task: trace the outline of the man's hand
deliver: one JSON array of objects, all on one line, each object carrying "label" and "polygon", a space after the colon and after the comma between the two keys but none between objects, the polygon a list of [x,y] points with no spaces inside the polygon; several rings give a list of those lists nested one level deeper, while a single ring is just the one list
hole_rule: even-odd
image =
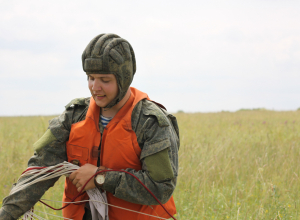
[{"label": "man's hand", "polygon": [[[91,164],[85,164],[77,170],[70,174],[69,178],[76,187],[79,193],[84,185],[92,175],[94,175],[98,167]],[[85,187],[83,191],[94,188],[96,187],[94,183],[94,178],[92,178]]]}]

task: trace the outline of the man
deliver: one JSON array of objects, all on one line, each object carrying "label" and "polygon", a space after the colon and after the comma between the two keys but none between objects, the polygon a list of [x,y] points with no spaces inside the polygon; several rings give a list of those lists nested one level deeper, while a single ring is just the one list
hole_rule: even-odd
[{"label": "man", "polygon": [[[96,171],[111,169],[123,169],[133,174],[148,187],[164,205],[171,214],[175,214],[176,210],[172,194],[175,188],[178,169],[179,133],[176,118],[164,110],[163,106],[150,100],[146,94],[130,86],[136,70],[136,65],[134,52],[129,42],[114,34],[101,34],[92,39],[84,51],[82,57],[83,69],[88,77],[88,84],[92,97],[72,100],[66,107],[65,113],[51,120],[47,131],[34,145],[35,150],[34,155],[28,162],[28,166],[50,166],[66,161],[82,166],[66,179],[63,201],[68,202],[79,192],[87,181]],[[108,203],[113,205],[148,214],[166,218],[170,217],[145,189],[131,176],[122,172],[113,171],[99,174],[87,184],[84,190],[95,188],[106,191]],[[0,219],[16,219],[29,210],[54,183],[58,179],[54,179],[37,183],[7,197],[3,201],[3,205],[0,211]],[[88,204],[71,205],[63,210],[63,217],[79,220],[84,219],[91,219],[91,212]],[[157,219],[145,215],[109,206],[109,220],[126,219],[131,220],[138,219]],[[88,199],[87,194],[83,194],[76,201]]]}]

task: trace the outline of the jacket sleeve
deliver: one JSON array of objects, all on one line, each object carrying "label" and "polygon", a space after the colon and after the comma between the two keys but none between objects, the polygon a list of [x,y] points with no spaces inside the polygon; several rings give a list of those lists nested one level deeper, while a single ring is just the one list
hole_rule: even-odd
[{"label": "jacket sleeve", "polygon": [[[48,129],[45,133],[34,145],[34,155],[30,158],[28,162],[28,166],[51,166],[62,162],[67,160],[65,144],[69,137],[70,128],[72,123],[80,117],[84,111],[84,107],[80,108],[79,106],[74,112],[74,108],[69,108],[62,114],[54,119],[50,120]],[[43,195],[48,189],[54,185],[58,178],[39,182],[34,184],[21,191],[16,192],[7,196],[3,201],[3,205],[0,211],[0,219],[3,220],[17,219],[32,207]],[[18,182],[23,179],[22,177]]]},{"label": "jacket sleeve", "polygon": [[[178,152],[179,146],[178,127],[174,128],[172,121],[169,117],[173,117],[173,122],[175,117],[162,110],[154,104],[144,100],[136,107],[132,115],[132,123],[137,135],[138,142],[142,150],[140,158],[142,165],[142,170],[125,169],[129,172],[133,174],[149,188],[160,201],[160,202],[165,203],[169,200],[175,188],[178,171]],[[141,184],[133,177],[125,173],[117,172],[107,172],[104,184],[102,188],[107,191],[111,192],[115,196],[130,202],[145,205],[155,205],[159,204]]]}]

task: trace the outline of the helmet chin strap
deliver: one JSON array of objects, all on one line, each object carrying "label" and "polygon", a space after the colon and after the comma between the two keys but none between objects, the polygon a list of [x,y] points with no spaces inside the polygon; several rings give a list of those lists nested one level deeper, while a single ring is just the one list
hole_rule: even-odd
[{"label": "helmet chin strap", "polygon": [[[124,95],[121,100],[118,100],[115,105],[112,106],[107,108],[107,107],[106,107],[100,108],[104,110],[102,111],[107,111],[111,109],[113,107],[119,104],[119,103],[123,103],[119,106],[118,110],[124,106],[130,97],[131,96],[131,92],[130,87],[129,87]],[[121,102],[125,101],[124,102],[124,103]],[[106,105],[108,106],[110,104]]]}]

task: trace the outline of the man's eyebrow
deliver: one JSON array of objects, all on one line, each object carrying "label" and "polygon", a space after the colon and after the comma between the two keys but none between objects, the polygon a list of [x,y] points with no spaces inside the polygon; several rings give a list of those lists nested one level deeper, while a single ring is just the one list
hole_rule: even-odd
[{"label": "man's eyebrow", "polygon": [[98,76],[101,78],[109,78],[113,76],[111,76]]}]

